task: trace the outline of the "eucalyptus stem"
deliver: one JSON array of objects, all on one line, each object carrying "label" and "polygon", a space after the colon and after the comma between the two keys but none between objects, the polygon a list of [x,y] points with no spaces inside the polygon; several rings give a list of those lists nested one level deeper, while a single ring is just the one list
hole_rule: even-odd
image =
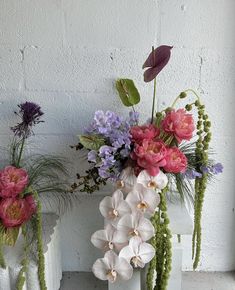
[{"label": "eucalyptus stem", "polygon": [[19,167],[20,166],[20,162],[22,157],[24,146],[26,138],[24,137],[23,137],[21,145],[19,154],[16,166]]}]

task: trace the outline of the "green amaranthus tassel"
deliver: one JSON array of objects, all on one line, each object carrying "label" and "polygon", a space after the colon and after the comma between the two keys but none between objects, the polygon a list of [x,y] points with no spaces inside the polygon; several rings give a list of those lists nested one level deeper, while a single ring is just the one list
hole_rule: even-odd
[{"label": "green amaranthus tassel", "polygon": [[[201,245],[201,220],[202,212],[204,197],[205,192],[208,178],[207,173],[203,173],[203,176],[200,178],[196,178],[195,183],[195,191],[194,214],[194,228],[192,242],[192,258],[194,259],[193,268],[196,269],[198,265],[200,259]],[[200,98],[194,103],[198,110],[198,114],[197,131],[198,139],[196,143],[196,148],[195,152],[198,163],[198,171],[200,172],[201,169],[199,164],[203,164],[203,166],[207,166],[208,162],[208,153],[209,143],[211,139],[211,135],[210,128],[211,124],[209,120],[208,121],[208,116],[205,112],[205,106],[200,104]]]},{"label": "green amaranthus tassel", "polygon": [[24,243],[25,241],[24,248],[24,257],[21,263],[22,267],[20,271],[17,279],[16,288],[18,290],[22,290],[24,286],[26,279],[25,275],[26,275],[28,267],[29,260],[28,259],[29,247],[26,230],[25,226],[26,225],[22,226],[22,233],[24,237]]},{"label": "green amaranthus tassel", "polygon": [[3,253],[2,245],[0,241],[0,267],[5,269],[6,267],[5,261]]},{"label": "green amaranthus tassel", "polygon": [[38,275],[40,287],[41,290],[47,290],[45,279],[45,260],[43,251],[42,232],[42,224],[41,203],[38,197],[38,196],[37,192],[34,192],[34,195],[37,202],[36,224],[36,235],[37,239],[38,263]]},{"label": "green amaranthus tassel", "polygon": [[[147,277],[147,290],[166,290],[171,269],[172,254],[171,249],[171,233],[168,227],[169,225],[169,220],[167,216],[166,194],[167,188],[160,193],[160,200],[159,209],[154,215],[152,219],[153,224],[156,232],[154,237],[152,238],[151,242],[154,247],[156,251],[155,257],[150,263],[148,272]],[[154,275],[154,271],[156,271],[156,279],[155,284],[153,280]]]}]

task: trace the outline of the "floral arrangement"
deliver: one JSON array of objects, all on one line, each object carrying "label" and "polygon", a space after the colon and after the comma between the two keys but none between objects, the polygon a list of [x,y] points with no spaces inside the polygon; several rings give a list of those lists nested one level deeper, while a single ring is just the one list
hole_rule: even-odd
[{"label": "floral arrangement", "polygon": [[41,290],[46,290],[45,275],[42,235],[42,220],[40,194],[47,192],[61,193],[65,192],[66,186],[63,181],[57,181],[66,176],[66,171],[62,163],[62,159],[56,156],[42,155],[29,156],[24,158],[23,157],[27,139],[33,134],[32,130],[34,126],[42,122],[41,118],[43,114],[39,105],[31,102],[26,102],[18,105],[19,111],[14,113],[20,118],[20,122],[15,126],[11,128],[14,134],[9,151],[10,159],[9,164],[0,170],[0,267],[5,268],[7,264],[4,258],[4,246],[14,246],[19,236],[23,234],[24,246],[24,252],[22,262],[22,267],[19,274],[16,287],[17,290],[22,290],[26,279],[26,275],[29,264],[29,258],[33,251],[35,242],[37,250],[36,254],[38,266],[38,275]]},{"label": "floral arrangement", "polygon": [[[140,95],[133,81],[129,79],[120,79],[116,81],[116,87],[122,102],[125,106],[133,108],[126,119],[111,111],[96,111],[92,122],[79,137],[79,143],[76,147],[77,151],[83,149],[88,150],[87,159],[90,165],[85,175],[77,174],[78,181],[72,185],[72,190],[78,189],[83,192],[92,193],[110,181],[115,185],[116,189],[112,195],[104,197],[100,204],[99,209],[105,221],[105,228],[94,233],[91,238],[93,245],[105,252],[104,258],[98,259],[93,266],[93,272],[98,279],[114,282],[120,279],[126,280],[130,279],[134,268],[143,268],[145,264],[150,262],[146,281],[148,290],[165,290],[171,269],[171,233],[169,229],[169,219],[167,213],[167,196],[177,191],[183,202],[187,198],[191,198],[194,202],[194,229],[192,241],[193,255],[193,267],[196,268],[199,262],[201,245],[201,217],[204,195],[208,181],[216,174],[222,172],[223,166],[219,163],[215,163],[209,156],[209,145],[211,138],[210,128],[211,124],[199,97],[195,91],[190,89],[181,92],[171,106],[160,112],[155,112],[156,94],[156,77],[166,65],[170,59],[172,47],[168,46],[161,46],[153,50],[143,65],[145,82],[153,81],[153,99],[151,119],[143,125],[139,124],[139,115],[135,107],[140,101]],[[190,93],[195,97],[195,101],[177,109],[175,107],[178,101],[186,99]],[[194,116],[190,112],[194,107],[198,115]]]}]

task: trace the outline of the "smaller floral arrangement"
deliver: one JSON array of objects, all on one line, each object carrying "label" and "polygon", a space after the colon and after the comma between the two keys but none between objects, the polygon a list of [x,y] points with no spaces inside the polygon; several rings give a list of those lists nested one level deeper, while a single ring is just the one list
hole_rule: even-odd
[{"label": "smaller floral arrangement", "polygon": [[[153,80],[153,98],[151,119],[144,124],[139,124],[139,115],[135,107],[140,101],[140,95],[133,81],[129,79],[120,79],[116,81],[116,86],[120,99],[125,106],[133,108],[126,119],[112,111],[97,111],[90,125],[84,130],[84,134],[79,136],[79,143],[75,148],[88,150],[87,160],[91,166],[84,175],[77,174],[78,181],[72,185],[71,191],[78,189],[83,192],[92,193],[110,181],[115,185],[116,189],[111,196],[107,196],[101,201],[99,209],[104,219],[105,228],[93,234],[91,240],[94,246],[105,252],[104,258],[98,259],[93,266],[93,272],[98,279],[114,282],[119,278],[125,280],[131,279],[133,268],[143,268],[145,264],[150,262],[146,282],[148,290],[166,290],[168,280],[171,267],[171,233],[169,229],[169,219],[167,213],[167,195],[178,193],[183,202],[189,198],[194,202],[195,219],[193,237],[193,249],[194,269],[199,264],[201,243],[201,213],[207,182],[216,174],[221,173],[223,168],[220,163],[216,163],[210,158],[209,143],[211,139],[211,124],[199,97],[194,90],[189,89],[180,93],[171,106],[159,112],[155,112],[156,102],[156,77],[169,61],[172,47],[168,46],[160,46],[152,51],[143,66],[145,83]],[[195,101],[180,108],[175,108],[176,102],[186,99],[189,93],[194,95]],[[195,116],[190,112],[194,106],[195,110]],[[156,280],[152,277],[157,273]]]},{"label": "smaller floral arrangement", "polygon": [[29,266],[29,259],[33,251],[33,244],[36,243],[37,249],[36,255],[38,264],[38,275],[41,290],[46,290],[44,258],[43,253],[42,230],[42,219],[40,195],[45,192],[54,192],[58,193],[58,199],[60,193],[63,194],[66,190],[66,183],[62,181],[66,174],[61,158],[47,155],[28,156],[25,160],[23,157],[27,139],[33,134],[33,126],[42,122],[41,118],[43,114],[39,105],[31,102],[26,102],[19,105],[19,112],[14,112],[21,120],[17,125],[11,128],[14,134],[10,147],[10,160],[9,164],[0,170],[0,266],[4,268],[8,265],[4,258],[4,246],[14,246],[20,234],[24,237],[24,252],[23,259],[21,263],[22,265],[15,288],[18,290],[22,290],[25,282],[27,270]]}]

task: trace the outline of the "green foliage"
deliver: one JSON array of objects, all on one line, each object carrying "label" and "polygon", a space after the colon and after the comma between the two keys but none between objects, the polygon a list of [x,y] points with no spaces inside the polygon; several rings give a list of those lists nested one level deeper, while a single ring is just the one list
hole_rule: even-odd
[{"label": "green foliage", "polygon": [[123,104],[128,107],[138,104],[140,101],[140,95],[132,79],[118,79],[116,82],[116,88],[119,94],[119,96]]},{"label": "green foliage", "polygon": [[94,150],[98,150],[101,146],[105,144],[105,139],[98,135],[79,135],[79,139],[81,144],[87,149]]},{"label": "green foliage", "polygon": [[2,244],[0,241],[0,267],[4,269],[6,268],[6,265],[3,253]]}]

